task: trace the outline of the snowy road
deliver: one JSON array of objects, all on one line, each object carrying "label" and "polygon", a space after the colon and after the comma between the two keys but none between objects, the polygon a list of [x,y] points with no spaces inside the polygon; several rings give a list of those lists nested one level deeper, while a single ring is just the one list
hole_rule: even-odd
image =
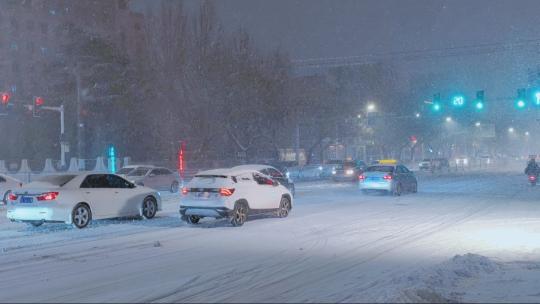
[{"label": "snowy road", "polygon": [[47,225],[36,228],[5,221],[5,210],[0,209],[0,302],[289,302],[434,301],[446,299],[489,302],[522,301],[539,302],[540,266],[540,189],[528,187],[523,174],[495,172],[435,177],[421,177],[419,194],[394,197],[374,195],[362,196],[352,184],[324,182],[298,183],[296,204],[289,218],[283,219],[267,217],[250,220],[242,228],[231,228],[223,221],[205,221],[195,228],[179,221],[175,197],[168,197],[164,210],[156,220],[118,220],[100,221],[81,231],[60,225]]}]

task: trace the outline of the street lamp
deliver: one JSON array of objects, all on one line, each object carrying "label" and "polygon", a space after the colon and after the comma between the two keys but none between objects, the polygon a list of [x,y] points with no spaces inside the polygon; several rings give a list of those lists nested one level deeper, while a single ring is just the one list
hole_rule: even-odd
[{"label": "street lamp", "polygon": [[416,114],[415,112],[415,117],[418,118],[422,117],[421,116],[421,114],[417,112]]},{"label": "street lamp", "polygon": [[375,104],[371,102],[372,103],[368,103],[367,108],[366,108],[368,113],[373,112],[377,111],[376,110],[376,106]]},{"label": "street lamp", "polygon": [[514,133],[515,129],[513,127],[509,127],[508,130],[509,133]]},{"label": "street lamp", "polygon": [[452,117],[448,116],[447,118],[446,116],[446,122],[452,122]]},{"label": "street lamp", "polygon": [[529,136],[530,135],[529,131],[526,131],[525,134],[525,136]]},{"label": "street lamp", "polygon": [[480,127],[481,125],[481,123],[480,122],[476,122],[475,125],[476,127]]}]

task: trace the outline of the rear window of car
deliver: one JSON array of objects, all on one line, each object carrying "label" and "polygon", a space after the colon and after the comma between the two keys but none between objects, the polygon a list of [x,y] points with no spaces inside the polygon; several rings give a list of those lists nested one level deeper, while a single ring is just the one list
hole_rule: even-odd
[{"label": "rear window of car", "polygon": [[190,182],[190,184],[197,184],[201,183],[206,184],[218,183],[222,183],[226,182],[226,180],[230,178],[234,183],[238,183],[236,177],[232,176],[231,177],[224,175],[195,175],[193,179]]},{"label": "rear window of car", "polygon": [[150,169],[151,168],[147,168],[141,167],[142,168],[138,168],[129,173],[128,176],[145,176],[148,172]]},{"label": "rear window of car", "polygon": [[49,176],[44,176],[37,179],[36,178],[36,182],[48,183],[52,185],[59,186],[63,186],[72,180],[77,176],[75,175],[53,175]]},{"label": "rear window of car", "polygon": [[392,166],[387,166],[379,165],[377,166],[372,166],[368,167],[366,171],[369,172],[379,172],[390,173],[394,172],[394,167]]},{"label": "rear window of car", "polygon": [[117,174],[127,174],[133,170],[135,169],[133,168],[123,168],[119,170],[118,169]]}]

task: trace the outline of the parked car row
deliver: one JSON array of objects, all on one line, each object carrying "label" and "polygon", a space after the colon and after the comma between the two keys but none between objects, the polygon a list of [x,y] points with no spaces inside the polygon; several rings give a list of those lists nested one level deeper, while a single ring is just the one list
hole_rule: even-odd
[{"label": "parked car row", "polygon": [[[173,185],[177,180],[171,178],[172,172],[163,168],[143,166],[132,166],[120,170],[118,174],[87,172],[46,176],[24,185],[20,184],[7,193],[7,217],[12,221],[28,223],[33,226],[39,226],[45,223],[57,222],[71,224],[77,228],[84,228],[93,220],[101,219],[138,216],[147,219],[153,218],[162,207],[161,196],[157,189],[174,190],[163,185]],[[292,208],[295,184],[278,170],[270,166],[258,165],[237,166],[239,167],[199,172],[183,189],[179,211],[183,220],[195,225],[203,217],[229,218],[233,226],[241,226],[250,214],[274,213],[280,217],[286,217]]]},{"label": "parked car row", "polygon": [[[173,184],[175,180],[170,178],[171,171],[161,168],[145,166],[132,166],[115,174],[88,172],[44,176],[35,181],[18,187],[7,193],[7,217],[11,220],[37,226],[50,222],[59,222],[73,225],[77,228],[85,228],[92,220],[123,217],[140,217],[146,219],[152,219],[162,207],[161,194],[156,188],[172,191],[171,187],[162,187],[169,183]],[[179,212],[182,220],[194,225],[206,217],[218,219],[227,218],[233,226],[242,226],[250,215],[271,214],[280,217],[287,217],[293,207],[295,191],[294,183],[284,174],[272,166],[264,165],[244,165],[235,167],[202,171],[195,175],[182,189],[179,201]],[[417,192],[418,183],[414,174],[405,167],[392,160],[381,160],[377,165],[367,166],[355,177],[362,192],[383,191],[397,195],[407,192]],[[151,181],[159,175],[164,178],[162,183]],[[151,189],[148,185],[156,187]]]}]

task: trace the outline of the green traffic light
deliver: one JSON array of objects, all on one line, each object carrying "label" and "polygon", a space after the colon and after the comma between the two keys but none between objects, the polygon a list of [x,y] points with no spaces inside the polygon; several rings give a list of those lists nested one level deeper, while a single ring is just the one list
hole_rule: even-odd
[{"label": "green traffic light", "polygon": [[432,107],[433,111],[438,112],[441,110],[441,105],[437,103],[434,103]]},{"label": "green traffic light", "polygon": [[520,101],[519,99],[516,103],[516,105],[518,109],[522,109],[525,108],[526,104],[525,101],[520,99]]},{"label": "green traffic light", "polygon": [[478,110],[482,110],[484,109],[484,105],[483,102],[479,101],[477,101],[475,105],[475,108]]}]

